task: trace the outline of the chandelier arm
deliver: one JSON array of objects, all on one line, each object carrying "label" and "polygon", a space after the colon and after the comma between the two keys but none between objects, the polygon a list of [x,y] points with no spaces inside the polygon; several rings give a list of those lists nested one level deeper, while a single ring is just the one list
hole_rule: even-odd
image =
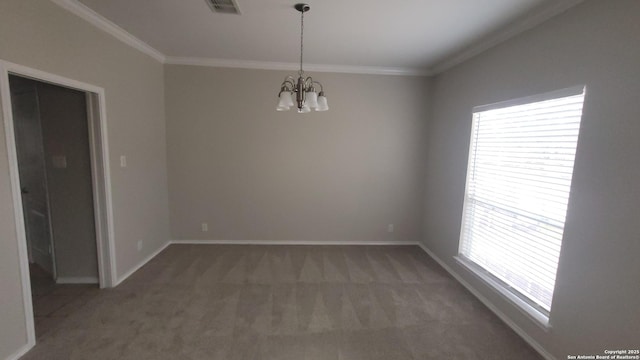
[{"label": "chandelier arm", "polygon": [[320,86],[320,92],[324,92],[323,90],[323,86],[320,82],[316,81],[312,81],[313,84],[316,84]]},{"label": "chandelier arm", "polygon": [[281,88],[282,87],[288,86],[286,87],[291,91],[295,88],[295,84],[293,80],[293,78],[291,78],[292,80],[287,79],[281,84]]},{"label": "chandelier arm", "polygon": [[307,91],[312,83],[312,79],[310,76],[304,79],[304,90]]}]

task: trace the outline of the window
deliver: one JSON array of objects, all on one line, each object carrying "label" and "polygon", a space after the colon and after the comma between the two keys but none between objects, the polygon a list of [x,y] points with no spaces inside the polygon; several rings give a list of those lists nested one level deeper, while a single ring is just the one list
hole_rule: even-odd
[{"label": "window", "polygon": [[497,104],[474,108],[472,130],[459,253],[459,260],[491,283],[510,298],[517,298],[516,303],[525,305],[527,312],[537,311],[547,323],[551,306],[569,196],[585,91],[579,87]]}]

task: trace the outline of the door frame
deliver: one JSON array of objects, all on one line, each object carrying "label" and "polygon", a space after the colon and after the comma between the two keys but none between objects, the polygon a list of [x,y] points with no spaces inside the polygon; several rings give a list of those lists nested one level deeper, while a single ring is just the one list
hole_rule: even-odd
[{"label": "door frame", "polygon": [[116,270],[112,196],[107,128],[107,121],[105,92],[103,88],[0,59],[0,97],[8,157],[13,206],[16,229],[16,239],[18,247],[23,298],[29,347],[35,345],[35,331],[26,237],[18,167],[9,81],[9,75],[16,75],[55,85],[82,91],[86,94],[92,176],[99,282],[100,288],[113,287],[117,282]]}]

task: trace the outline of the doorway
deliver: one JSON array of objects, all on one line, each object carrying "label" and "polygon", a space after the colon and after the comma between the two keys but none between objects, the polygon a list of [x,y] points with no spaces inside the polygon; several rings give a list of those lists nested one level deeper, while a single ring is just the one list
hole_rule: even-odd
[{"label": "doorway", "polygon": [[76,295],[86,295],[86,289],[112,287],[117,281],[114,258],[112,207],[104,89],[48,73],[0,60],[0,96],[8,155],[17,244],[19,253],[22,294],[29,346],[35,345],[34,310],[36,316],[40,315],[32,302],[32,295],[41,296],[51,287],[58,300]]},{"label": "doorway", "polygon": [[30,264],[42,274],[49,274],[51,279],[58,283],[98,284],[97,250],[93,196],[86,93],[79,91],[14,75],[9,75],[15,139],[27,246]]},{"label": "doorway", "polygon": [[82,305],[79,301],[83,292],[97,287],[98,281],[97,251],[89,142],[87,93],[15,75],[9,75],[14,130],[29,266],[36,330],[36,335],[43,334],[44,323],[52,324],[59,322],[68,314],[72,312]]}]

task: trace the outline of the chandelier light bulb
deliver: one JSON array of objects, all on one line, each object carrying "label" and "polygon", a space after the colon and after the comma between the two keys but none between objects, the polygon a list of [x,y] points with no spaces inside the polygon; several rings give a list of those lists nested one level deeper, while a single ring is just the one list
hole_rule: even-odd
[{"label": "chandelier light bulb", "polygon": [[318,97],[316,111],[325,111],[329,110],[327,99],[324,95],[321,95]]},{"label": "chandelier light bulb", "polygon": [[306,94],[307,103],[309,107],[314,109],[317,108],[318,104],[318,95],[315,91],[311,90],[313,91],[307,91]]},{"label": "chandelier light bulb", "polygon": [[282,91],[280,94],[277,109],[279,111],[284,111],[289,110],[290,107],[294,106],[294,103],[290,92],[286,91]]}]

